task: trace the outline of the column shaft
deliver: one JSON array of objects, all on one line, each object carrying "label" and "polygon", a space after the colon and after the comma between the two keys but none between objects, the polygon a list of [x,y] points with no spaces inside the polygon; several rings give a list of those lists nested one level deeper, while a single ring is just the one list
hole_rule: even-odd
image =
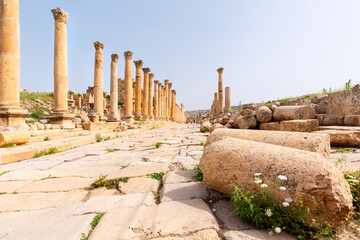
[{"label": "column shaft", "polygon": [[152,71],[148,68],[143,68],[144,76],[143,94],[143,110],[142,112],[144,121],[145,120],[149,120],[149,113],[148,115],[149,109],[149,72]]},{"label": "column shaft", "polygon": [[159,99],[158,98],[159,85],[159,81],[157,80],[155,80],[154,83],[154,119],[155,121],[159,120],[158,111],[159,107],[158,106]]},{"label": "column shaft", "polygon": [[230,87],[226,87],[225,90],[225,113],[230,113],[231,111],[231,107],[230,92]]},{"label": "column shaft", "polygon": [[132,115],[133,109],[133,89],[132,70],[132,57],[133,53],[129,51],[128,51],[124,53],[125,59],[125,77],[124,75],[125,81],[125,97],[124,101],[125,109],[124,116],[124,120],[129,121],[133,121],[133,113]]},{"label": "column shaft", "polygon": [[217,69],[218,73],[218,113],[223,113],[223,82],[223,68],[219,68]]},{"label": "column shaft", "polygon": [[149,74],[149,99],[148,110],[149,120],[154,120],[153,103],[154,103],[154,95],[153,82],[154,74],[150,73],[152,74]]},{"label": "column shaft", "polygon": [[139,61],[134,61],[134,62],[136,66],[136,70],[135,89],[135,118],[142,120],[142,109],[141,105],[142,99],[142,88],[141,83],[142,79],[142,69],[143,61],[141,60],[137,60]]},{"label": "column shaft", "polygon": [[117,64],[119,56],[116,54],[112,54],[111,57],[111,70],[110,89],[110,115],[108,121],[118,121],[120,120],[118,102],[118,81],[117,68]]}]

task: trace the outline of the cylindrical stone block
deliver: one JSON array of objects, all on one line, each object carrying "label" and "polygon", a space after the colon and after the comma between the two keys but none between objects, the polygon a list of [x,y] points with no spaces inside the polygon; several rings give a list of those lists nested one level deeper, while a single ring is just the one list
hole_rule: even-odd
[{"label": "cylindrical stone block", "polygon": [[308,106],[304,105],[300,106],[280,106],[276,108],[273,115],[275,120],[275,121],[280,122],[286,120],[296,120],[311,119],[315,119],[315,113],[314,109]]},{"label": "cylindrical stone block", "polygon": [[160,81],[156,80],[154,82],[154,120],[159,120],[158,110],[159,108],[158,104],[159,102],[158,96],[159,86],[159,82]]},{"label": "cylindrical stone block", "polygon": [[128,121],[132,121],[133,119],[133,113],[132,115],[133,109],[133,89],[132,70],[132,57],[133,53],[130,51],[128,51],[124,53],[125,61],[125,99],[124,103],[125,107],[124,120]]},{"label": "cylindrical stone block", "polygon": [[225,90],[225,113],[230,113],[231,111],[231,106],[230,91],[230,87],[226,87]]},{"label": "cylindrical stone block", "polygon": [[103,104],[104,106],[103,99],[103,51],[104,45],[100,42],[98,41],[94,43],[94,46],[96,50],[95,55],[95,61],[94,82],[94,111],[96,114],[103,115],[104,109]]},{"label": "cylindrical stone block", "polygon": [[223,68],[219,68],[217,69],[218,73],[218,113],[223,113],[223,105],[224,107],[223,102]]},{"label": "cylindrical stone block", "polygon": [[136,118],[140,120],[142,119],[142,110],[141,106],[142,96],[142,88],[141,83],[142,79],[142,69],[143,61],[141,60],[137,60],[139,61],[134,61],[134,62],[136,66],[136,70],[135,89],[135,118]]},{"label": "cylindrical stone block", "polygon": [[149,109],[149,72],[151,71],[150,68],[143,68],[144,76],[143,94],[143,100],[142,98],[143,106],[142,112],[143,116],[144,121],[145,120],[149,120],[148,107]]},{"label": "cylindrical stone block", "polygon": [[154,74],[150,73],[149,76],[149,93],[148,108],[148,112],[149,120],[154,120],[153,105],[154,101],[154,97],[153,82]]},{"label": "cylindrical stone block", "polygon": [[118,83],[117,68],[117,64],[119,56],[116,54],[112,54],[111,57],[111,72],[110,91],[110,112],[109,121],[115,121],[119,120],[119,116],[118,99]]}]

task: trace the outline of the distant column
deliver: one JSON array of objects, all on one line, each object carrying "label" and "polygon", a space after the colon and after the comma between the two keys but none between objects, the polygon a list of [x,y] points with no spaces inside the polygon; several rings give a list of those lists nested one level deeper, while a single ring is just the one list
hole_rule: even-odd
[{"label": "distant column", "polygon": [[54,48],[54,109],[53,114],[48,118],[52,124],[62,125],[64,127],[73,127],[71,120],[75,117],[68,110],[68,62],[67,39],[67,21],[69,16],[67,12],[59,8],[51,10],[55,20]]},{"label": "distant column", "polygon": [[77,107],[79,109],[83,108],[82,107],[82,95],[80,94],[78,94]]},{"label": "distant column", "polygon": [[124,53],[125,61],[125,93],[124,106],[125,104],[124,120],[129,122],[133,121],[133,117],[134,117],[132,113],[133,111],[133,89],[132,70],[132,57],[133,53],[130,51],[128,51]]},{"label": "distant column", "polygon": [[218,113],[221,114],[223,113],[223,82],[223,69],[225,68],[219,68],[217,69],[218,73]]},{"label": "distant column", "polygon": [[175,121],[176,121],[176,91],[174,90],[172,90],[172,120]]},{"label": "distant column", "polygon": [[172,112],[171,108],[172,110],[172,91],[171,93],[172,89],[172,83],[169,83],[169,86],[168,93],[167,93],[169,97],[168,112],[168,119],[170,122],[172,118],[171,114]]},{"label": "distant column", "polygon": [[141,83],[142,79],[142,71],[143,61],[141,60],[137,60],[139,61],[134,61],[134,62],[136,66],[136,71],[135,90],[135,118],[139,120],[142,120],[142,113],[141,115],[142,109],[141,105],[142,99],[142,88]]},{"label": "distant column", "polygon": [[149,106],[149,72],[152,70],[149,68],[143,68],[144,76],[143,94],[143,99],[142,97],[143,103],[143,110],[142,112],[144,121],[145,120],[149,120],[148,110]]},{"label": "distant column", "polygon": [[184,106],[185,105],[181,104],[181,111],[180,118],[181,122],[184,122]]},{"label": "distant column", "polygon": [[169,103],[169,97],[168,93],[169,89],[169,80],[165,80],[164,83],[165,81],[165,114],[166,120],[170,120],[168,119],[169,113],[168,115],[169,111],[169,107],[168,109]]},{"label": "distant column", "polygon": [[230,113],[231,111],[231,107],[230,92],[230,87],[226,87],[225,90],[225,113]]},{"label": "distant column", "polygon": [[154,82],[154,119],[155,121],[159,120],[158,110],[159,110],[158,104],[159,102],[158,96],[159,86],[159,82],[160,81],[156,80]]},{"label": "distant column", "polygon": [[163,118],[162,113],[162,85],[159,81],[158,88],[158,114],[159,120],[162,120],[162,116]]},{"label": "distant column", "polygon": [[214,105],[215,114],[218,114],[219,112],[219,104],[218,97],[218,93],[216,93],[218,92],[214,93],[214,103],[215,107]]},{"label": "distant column", "polygon": [[161,97],[161,120],[164,120],[165,118],[164,111],[165,113],[164,106],[164,99],[165,101],[164,94],[164,89],[165,89],[164,85],[161,85],[161,89],[160,93]]},{"label": "distant column", "polygon": [[154,96],[153,81],[154,75],[155,74],[151,73],[149,75],[149,92],[148,109],[148,116],[149,120],[154,120],[153,106],[154,100]]},{"label": "distant column", "polygon": [[111,57],[111,71],[110,90],[110,113],[108,121],[115,122],[120,120],[118,102],[118,84],[117,65],[119,56],[116,54],[112,54]]}]

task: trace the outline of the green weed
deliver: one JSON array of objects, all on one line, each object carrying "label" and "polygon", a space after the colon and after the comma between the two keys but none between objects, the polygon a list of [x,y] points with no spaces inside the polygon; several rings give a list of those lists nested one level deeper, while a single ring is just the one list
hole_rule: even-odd
[{"label": "green weed", "polygon": [[165,174],[164,172],[159,172],[161,173],[157,173],[147,174],[147,177],[150,178],[158,180],[161,180],[162,178]]},{"label": "green weed", "polygon": [[46,155],[51,155],[57,153],[58,153],[60,152],[56,149],[58,148],[51,148],[47,151],[41,152],[35,154],[34,157],[34,158],[38,158]]},{"label": "green weed", "polygon": [[119,181],[120,182],[126,183],[127,182],[129,178],[125,178],[111,179],[104,179],[106,178],[106,174],[105,176],[101,176],[97,179],[91,184],[91,187],[95,189],[96,188],[105,187],[108,189],[116,189],[118,185]]},{"label": "green weed", "polygon": [[173,145],[171,143],[157,142],[155,145],[156,148],[158,148],[162,145],[164,144],[171,145]]},{"label": "green weed", "polygon": [[96,215],[91,223],[91,226],[93,230],[97,225],[103,216],[105,214],[99,214],[97,215]]},{"label": "green weed", "polygon": [[45,137],[44,140],[45,141],[49,141],[49,137]]},{"label": "green weed", "polygon": [[201,181],[203,181],[203,174],[199,166],[200,165],[196,165],[193,170],[195,174],[194,173],[193,177]]},{"label": "green weed", "polygon": [[355,149],[353,148],[339,148],[341,149],[337,149],[336,152],[343,152],[352,151]]},{"label": "green weed", "polygon": [[1,147],[4,148],[10,148],[15,147],[18,145],[16,144],[7,144]]},{"label": "green weed", "polygon": [[203,142],[202,140],[200,143],[201,146],[204,146],[205,144],[204,140]]},{"label": "green weed", "polygon": [[5,171],[1,173],[0,172],[0,176],[1,176],[11,171]]},{"label": "green weed", "polygon": [[344,174],[345,178],[348,182],[350,186],[350,188],[353,198],[353,206],[355,209],[355,210],[359,212],[360,210],[360,170],[356,170],[358,171],[349,171]]}]

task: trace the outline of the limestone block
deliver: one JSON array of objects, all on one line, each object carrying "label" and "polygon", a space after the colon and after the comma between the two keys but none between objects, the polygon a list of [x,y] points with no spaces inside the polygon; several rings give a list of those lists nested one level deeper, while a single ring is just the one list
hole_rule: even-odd
[{"label": "limestone block", "polygon": [[256,119],[261,123],[265,123],[269,122],[272,118],[273,114],[270,108],[266,106],[260,106],[256,111]]},{"label": "limestone block", "polygon": [[326,100],[328,96],[327,94],[319,94],[315,96],[312,101],[313,103],[317,104],[321,102]]},{"label": "limestone block", "polygon": [[278,122],[269,122],[267,123],[262,123],[259,125],[259,129],[261,130],[265,130],[280,131],[280,123]]},{"label": "limestone block", "polygon": [[38,130],[44,130],[45,128],[44,124],[43,124],[39,122],[34,123],[36,124]]},{"label": "limestone block", "polygon": [[44,124],[45,128],[45,130],[49,130],[52,129],[52,125],[50,124]]},{"label": "limestone block", "polygon": [[176,237],[177,236],[171,237],[164,237],[152,239],[153,240],[219,240],[221,239],[218,235],[216,231],[212,229],[206,229],[208,230],[204,230],[191,234],[191,235]]},{"label": "limestone block", "polygon": [[322,130],[324,131],[312,132],[315,133],[319,133],[328,134],[330,137],[330,142],[331,146],[335,146],[352,147],[356,147],[360,145],[360,132],[358,131],[352,131],[348,130],[344,131],[338,130]]},{"label": "limestone block", "polygon": [[296,120],[311,119],[315,119],[315,111],[311,107],[304,105],[300,105],[302,106],[281,106],[275,109],[274,113],[274,117],[275,121],[280,122],[286,120]]},{"label": "limestone block", "polygon": [[195,171],[182,170],[180,171],[172,171],[167,173],[163,178],[163,182],[164,184],[179,183],[185,183],[195,181],[194,177],[193,177],[195,173],[193,172]]},{"label": "limestone block", "polygon": [[0,147],[5,145],[12,144],[22,144],[27,143],[30,139],[31,134],[30,133],[29,131],[7,131],[5,132],[0,132]]},{"label": "limestone block", "polygon": [[251,129],[256,127],[257,123],[257,121],[255,117],[251,115],[246,115],[248,116],[241,116],[236,119],[235,122],[236,127],[240,129]]},{"label": "limestone block", "polygon": [[119,182],[118,187],[121,192],[126,194],[133,193],[143,193],[152,192],[156,193],[157,192],[160,185],[160,183],[158,180],[149,178],[141,177],[143,178],[131,178],[126,182]]},{"label": "limestone block", "polygon": [[246,130],[240,130],[218,129],[208,136],[205,144],[205,148],[212,143],[218,141],[222,140],[224,137],[228,137],[241,139],[272,144],[287,147],[293,148],[319,153],[327,157],[330,153],[330,139],[329,135],[325,134],[317,133],[319,134],[311,133],[289,132],[276,131],[272,131]]},{"label": "limestone block", "polygon": [[308,132],[317,131],[319,126],[319,121],[316,119],[308,119],[304,120],[292,120],[284,121],[280,122],[280,130],[283,131],[302,132]]},{"label": "limestone block", "polygon": [[320,114],[316,114],[316,118],[318,119],[320,127],[321,126],[343,126],[344,124],[344,116],[342,115],[332,115]]},{"label": "limestone block", "polygon": [[344,125],[347,126],[360,126],[360,115],[346,115],[344,118]]},{"label": "limestone block", "polygon": [[250,103],[252,104],[245,104],[241,107],[244,109],[249,109],[254,110],[256,108],[256,104]]},{"label": "limestone block", "polygon": [[323,101],[317,104],[315,104],[314,109],[317,115],[318,114],[326,114],[327,112],[328,105],[326,101]]},{"label": "limestone block", "polygon": [[209,193],[206,186],[199,182],[191,182],[187,183],[182,183],[164,184],[159,193],[160,193],[160,201],[163,202],[187,200],[198,198],[206,199],[209,195]]},{"label": "limestone block", "polygon": [[210,129],[210,133],[214,131],[215,129],[220,128],[227,128],[225,126],[219,123],[216,123],[212,125]]},{"label": "limestone block", "polygon": [[117,122],[90,122],[86,123],[82,123],[84,124],[82,125],[84,130],[101,130],[116,129],[118,127],[119,123]]},{"label": "limestone block", "polygon": [[202,132],[210,131],[211,125],[210,121],[206,120],[205,120],[201,123],[200,130]]},{"label": "limestone block", "polygon": [[309,222],[314,218],[318,224],[327,221],[336,227],[339,227],[347,221],[352,207],[352,198],[349,186],[341,171],[336,168],[334,164],[320,154],[281,146],[233,138],[227,138],[220,141],[215,142],[206,147],[203,155],[200,161],[200,167],[204,175],[204,184],[213,189],[229,195],[233,192],[233,185],[246,190],[260,191],[259,185],[254,182],[254,173],[263,173],[260,177],[272,190],[278,188],[279,180],[278,175],[286,175],[287,180],[280,183],[288,189],[285,191],[278,191],[274,199],[281,204],[285,198],[292,198],[293,202],[290,207],[296,207],[301,198],[305,206],[309,207],[310,212],[303,216]]}]

